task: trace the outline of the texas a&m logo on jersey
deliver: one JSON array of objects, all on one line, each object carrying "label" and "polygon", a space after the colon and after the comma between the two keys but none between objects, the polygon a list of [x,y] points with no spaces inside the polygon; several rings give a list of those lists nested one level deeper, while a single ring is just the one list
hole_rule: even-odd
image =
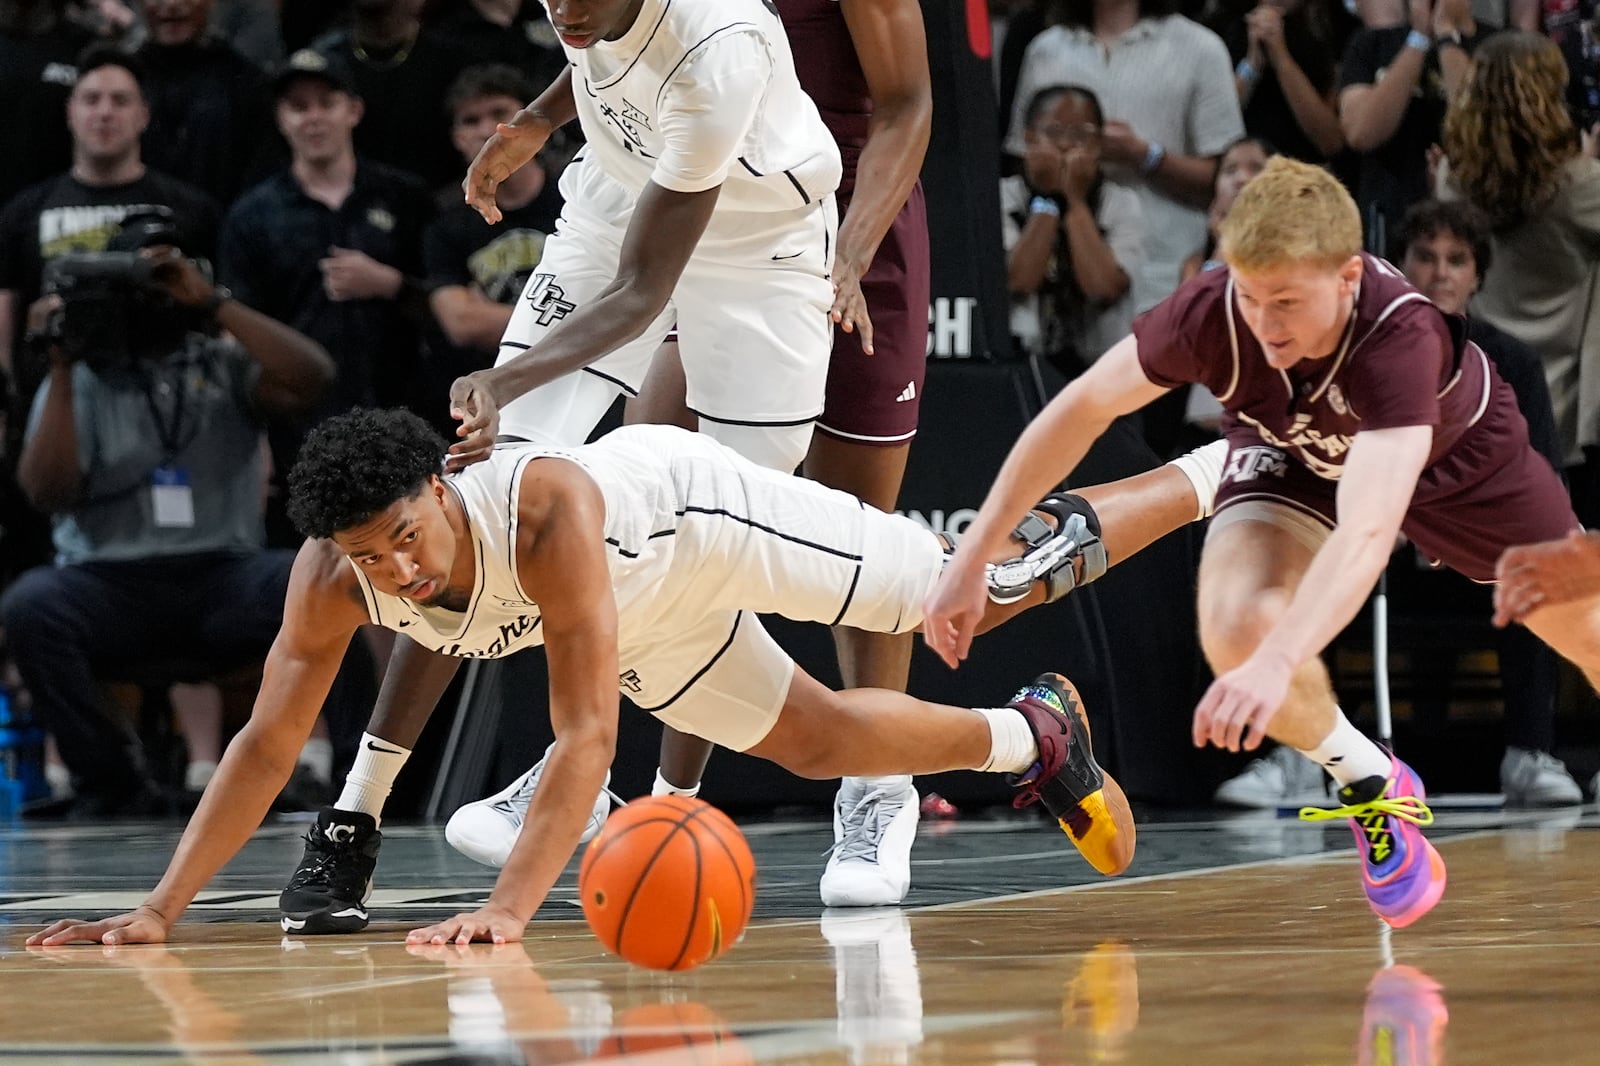
[{"label": "texas a&m logo on jersey", "polygon": [[1254,427],[1262,438],[1277,449],[1294,452],[1315,475],[1330,480],[1338,480],[1342,472],[1344,457],[1349,450],[1352,438],[1348,435],[1324,433],[1312,427],[1313,415],[1302,412],[1297,414],[1284,433],[1277,433],[1247,414],[1239,412],[1238,416],[1241,421]]},{"label": "texas a&m logo on jersey", "polygon": [[1247,446],[1231,450],[1223,476],[1223,482],[1238,483],[1252,481],[1266,477],[1283,478],[1287,472],[1287,458],[1284,452],[1274,447],[1262,446]]}]

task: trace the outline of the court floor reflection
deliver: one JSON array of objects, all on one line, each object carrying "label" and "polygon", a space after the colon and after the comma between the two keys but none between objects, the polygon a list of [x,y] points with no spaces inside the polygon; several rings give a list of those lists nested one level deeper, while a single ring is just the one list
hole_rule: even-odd
[{"label": "court floor reflection", "polygon": [[[1600,834],[1589,814],[1577,820],[1493,825],[1440,842],[1451,869],[1451,891],[1426,921],[1391,935],[1366,909],[1351,855],[1316,852],[1209,871],[1188,870],[911,910],[843,911],[757,921],[724,960],[683,975],[638,971],[604,954],[580,920],[539,920],[521,944],[407,947],[402,924],[390,923],[353,937],[283,938],[267,922],[183,924],[172,945],[25,949],[20,941],[33,924],[0,927],[0,1061],[352,1063],[809,1063],[866,1066],[930,1063],[1438,1066],[1600,1062],[1600,1013],[1593,1009],[1600,976]],[[1006,855],[998,849],[991,860],[1004,884]]]}]

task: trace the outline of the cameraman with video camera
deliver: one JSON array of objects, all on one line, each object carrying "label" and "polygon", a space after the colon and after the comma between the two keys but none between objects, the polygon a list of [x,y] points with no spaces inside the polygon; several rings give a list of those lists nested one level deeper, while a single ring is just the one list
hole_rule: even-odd
[{"label": "cameraman with video camera", "polygon": [[171,212],[153,208],[126,218],[104,251],[62,255],[46,266],[45,294],[28,309],[26,342],[32,355],[48,359],[49,373],[34,399],[16,481],[36,507],[51,515],[57,564],[28,570],[0,599],[0,615],[39,722],[53,734],[74,782],[81,814],[160,814],[167,808],[129,725],[106,706],[96,678],[168,661],[204,664],[222,673],[263,657],[279,626],[293,552],[264,550],[262,434],[266,418],[303,412],[332,384],[336,369],[324,350],[304,335],[231,299],[208,279],[208,268],[180,252],[182,238]]}]

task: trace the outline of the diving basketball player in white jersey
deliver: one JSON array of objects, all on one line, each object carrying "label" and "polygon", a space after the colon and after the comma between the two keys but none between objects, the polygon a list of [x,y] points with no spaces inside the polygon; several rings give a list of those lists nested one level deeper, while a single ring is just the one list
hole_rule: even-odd
[{"label": "diving basketball player in white jersey", "polygon": [[[976,710],[931,704],[888,690],[830,691],[799,669],[760,626],[758,611],[888,632],[914,631],[944,563],[945,540],[908,519],[876,511],[844,493],[757,466],[702,434],[664,426],[627,426],[588,446],[507,445],[460,474],[439,477],[446,442],[412,413],[358,410],[327,421],[309,436],[290,479],[290,514],[309,538],[294,566],[283,619],[252,716],[230,746],[157,887],[138,910],[95,922],[62,920],[33,935],[29,944],[160,942],[205,883],[247,842],[285,782],[357,627],[375,622],[451,657],[496,657],[541,644],[547,648],[554,746],[516,842],[485,906],[410,934],[412,943],[517,940],[573,854],[612,760],[621,691],[662,721],[723,746],[767,758],[802,776],[935,772],[965,768],[1010,774],[1021,805],[1041,801],[1089,861],[1107,875],[1124,871],[1134,854],[1134,827],[1124,795],[1093,759],[1086,716],[1069,681],[1047,673],[1002,707]],[[992,623],[1063,594],[1185,521],[1201,495],[1174,467],[1162,467],[1090,498],[1056,493],[1041,503],[992,572]],[[378,846],[375,821],[357,813],[350,824],[316,824],[311,833]],[[336,886],[365,924],[365,885]],[[302,931],[333,931],[356,915],[324,914]]]}]

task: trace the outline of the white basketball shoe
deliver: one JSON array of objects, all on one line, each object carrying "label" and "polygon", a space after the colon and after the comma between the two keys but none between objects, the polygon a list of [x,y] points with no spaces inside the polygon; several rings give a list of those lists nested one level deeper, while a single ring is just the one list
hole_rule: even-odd
[{"label": "white basketball shoe", "polygon": [[909,776],[843,779],[834,806],[834,847],[820,881],[821,902],[828,907],[892,906],[902,902],[911,884],[910,854],[919,818],[919,796]]},{"label": "white basketball shoe", "polygon": [[[538,785],[553,744],[538,763],[499,792],[484,799],[463,805],[450,817],[445,829],[446,840],[456,850],[477,862],[498,868],[504,866],[520,832],[531,799]],[[612,799],[608,789],[611,774],[608,770],[603,788],[595,799],[591,815],[579,842],[586,843],[599,833],[609,815]]]}]

